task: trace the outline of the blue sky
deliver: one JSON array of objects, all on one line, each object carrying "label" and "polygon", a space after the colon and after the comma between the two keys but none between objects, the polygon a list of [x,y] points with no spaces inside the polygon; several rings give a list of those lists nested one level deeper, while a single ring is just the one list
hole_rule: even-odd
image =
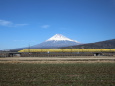
[{"label": "blue sky", "polygon": [[29,44],[32,45],[38,44],[46,40],[56,34],[61,34],[65,36],[74,40],[76,40],[82,43],[89,43],[107,40],[115,38],[115,0],[0,0],[0,50],[3,49],[8,49],[19,48],[29,46]]}]

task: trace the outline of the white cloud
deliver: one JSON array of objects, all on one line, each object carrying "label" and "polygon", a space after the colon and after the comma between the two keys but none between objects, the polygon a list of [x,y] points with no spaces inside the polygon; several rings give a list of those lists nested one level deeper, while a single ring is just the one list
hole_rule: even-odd
[{"label": "white cloud", "polygon": [[50,25],[44,25],[42,26],[41,27],[41,28],[45,28],[45,29],[50,27]]},{"label": "white cloud", "polygon": [[16,28],[18,26],[25,26],[29,24],[15,24]]},{"label": "white cloud", "polygon": [[0,20],[0,25],[3,26],[12,26],[14,24],[10,21],[2,20]]},{"label": "white cloud", "polygon": [[14,24],[13,22],[4,20],[0,20],[0,26],[2,26],[13,27],[24,26],[29,24]]}]

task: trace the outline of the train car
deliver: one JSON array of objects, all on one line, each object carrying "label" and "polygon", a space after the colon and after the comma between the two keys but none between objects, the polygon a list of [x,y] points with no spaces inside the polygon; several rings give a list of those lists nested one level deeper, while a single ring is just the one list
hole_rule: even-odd
[{"label": "train car", "polygon": [[111,56],[115,55],[115,49],[24,49],[17,52],[21,52],[22,54],[22,56],[99,56],[100,55]]},{"label": "train car", "polygon": [[17,52],[49,52],[47,53],[54,52],[115,52],[115,49],[24,49]]}]

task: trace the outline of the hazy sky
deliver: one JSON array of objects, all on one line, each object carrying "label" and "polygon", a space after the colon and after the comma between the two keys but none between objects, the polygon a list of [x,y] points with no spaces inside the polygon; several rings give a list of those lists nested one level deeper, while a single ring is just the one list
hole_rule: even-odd
[{"label": "hazy sky", "polygon": [[32,45],[38,44],[46,40],[56,34],[61,34],[67,37],[80,42],[83,43],[88,43],[101,41],[105,40],[114,39],[115,37],[115,0],[0,0],[0,50],[3,49],[9,49],[25,47],[29,46],[29,44]]}]

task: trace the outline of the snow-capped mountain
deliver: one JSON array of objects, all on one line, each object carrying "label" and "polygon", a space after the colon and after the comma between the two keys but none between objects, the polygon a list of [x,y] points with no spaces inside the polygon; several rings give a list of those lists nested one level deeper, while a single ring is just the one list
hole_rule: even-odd
[{"label": "snow-capped mountain", "polygon": [[57,34],[47,40],[45,41],[71,41],[79,43],[79,42],[76,41],[68,38],[60,34]]},{"label": "snow-capped mountain", "polygon": [[60,34],[57,34],[55,35],[44,42],[41,43],[37,45],[29,47],[32,49],[53,49],[65,47],[77,45],[82,44],[80,42],[70,39]]}]

